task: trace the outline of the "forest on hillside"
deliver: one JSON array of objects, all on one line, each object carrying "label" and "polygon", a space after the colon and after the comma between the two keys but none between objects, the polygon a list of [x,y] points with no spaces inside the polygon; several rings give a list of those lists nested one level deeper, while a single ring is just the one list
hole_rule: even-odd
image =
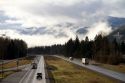
[{"label": "forest on hillside", "polygon": [[92,59],[98,62],[112,64],[119,64],[119,63],[124,61],[122,57],[125,53],[125,42],[122,42],[118,43],[115,38],[111,41],[110,42],[107,36],[102,36],[104,35],[100,34],[96,36],[94,40],[89,40],[88,36],[87,38],[86,36],[85,40],[80,41],[78,37],[77,36],[75,40],[73,40],[71,39],[63,45],[59,45],[58,43],[58,45],[46,46],[33,47],[28,49],[28,53],[31,54],[42,54],[55,55],[53,54],[63,55],[68,57],[83,58],[83,57],[86,58]]},{"label": "forest on hillside", "polygon": [[6,38],[4,37],[0,37],[0,59],[13,59],[23,57],[27,55],[27,45],[23,40],[15,39],[11,39],[6,37]]}]

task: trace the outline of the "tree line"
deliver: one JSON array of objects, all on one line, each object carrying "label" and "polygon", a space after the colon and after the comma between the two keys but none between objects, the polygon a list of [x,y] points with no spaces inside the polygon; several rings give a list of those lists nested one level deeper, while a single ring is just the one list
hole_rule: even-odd
[{"label": "tree line", "polygon": [[17,39],[13,39],[2,37],[0,37],[0,59],[13,59],[22,57],[26,56],[27,52],[27,44],[22,40]]},{"label": "tree line", "polygon": [[123,61],[122,59],[122,55],[125,54],[125,42],[122,42],[118,43],[114,37],[114,40],[110,41],[107,36],[102,36],[104,35],[100,34],[96,36],[94,40],[89,40],[88,36],[87,38],[86,36],[85,40],[80,41],[78,37],[77,36],[75,40],[71,39],[63,45],[59,45],[59,44],[57,45],[47,46],[33,47],[28,49],[28,53],[35,54],[50,54],[50,55],[54,54],[63,55],[69,57],[81,58],[85,57],[83,58],[88,58],[94,60],[98,62],[112,64],[118,64]]}]

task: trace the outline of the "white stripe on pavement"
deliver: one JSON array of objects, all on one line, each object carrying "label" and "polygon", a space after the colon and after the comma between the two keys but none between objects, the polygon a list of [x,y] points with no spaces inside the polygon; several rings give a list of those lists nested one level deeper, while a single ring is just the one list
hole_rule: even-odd
[{"label": "white stripe on pavement", "polygon": [[[42,55],[39,61],[38,66],[38,67],[34,76],[32,83],[46,83],[45,74],[44,59],[44,57]],[[42,79],[40,80],[36,79],[37,73],[42,73]]]}]

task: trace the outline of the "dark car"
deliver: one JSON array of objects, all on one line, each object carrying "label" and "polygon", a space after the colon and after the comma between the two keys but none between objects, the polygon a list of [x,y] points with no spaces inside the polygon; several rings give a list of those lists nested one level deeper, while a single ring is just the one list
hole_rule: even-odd
[{"label": "dark car", "polygon": [[37,73],[37,77],[36,78],[40,80],[42,79],[42,73]]},{"label": "dark car", "polygon": [[37,69],[37,64],[36,63],[32,63],[32,69]]}]

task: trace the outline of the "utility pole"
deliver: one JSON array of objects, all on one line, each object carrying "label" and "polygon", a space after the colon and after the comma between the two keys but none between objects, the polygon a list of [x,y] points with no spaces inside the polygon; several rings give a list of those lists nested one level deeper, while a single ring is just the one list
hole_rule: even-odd
[{"label": "utility pole", "polygon": [[19,48],[17,46],[17,70],[18,72],[19,60]]},{"label": "utility pole", "polygon": [[[121,44],[121,40],[122,36],[118,31],[116,35],[113,36],[116,38],[116,42],[118,43],[119,46]],[[118,46],[118,49],[117,54],[120,55],[121,55],[120,48]]]},{"label": "utility pole", "polygon": [[[1,76],[0,81],[4,78],[4,74],[2,73],[4,73],[3,66],[4,61],[3,58],[3,54],[1,57]],[[2,51],[1,50],[1,52],[2,52]]]},{"label": "utility pole", "polygon": [[17,58],[17,70],[18,72],[19,61]]},{"label": "utility pole", "polygon": [[4,68],[3,70],[4,61],[3,54],[2,57],[2,80],[4,77]]},{"label": "utility pole", "polygon": [[[1,49],[0,51],[2,52],[1,59],[2,57],[2,73],[1,71],[2,75],[2,79],[4,79],[4,52],[3,52],[5,49],[3,46],[4,50]],[[10,37],[6,36],[6,31],[4,34],[0,34],[1,36],[1,37],[5,38],[9,38]],[[1,46],[1,48],[2,48],[2,47]]]},{"label": "utility pole", "polygon": [[113,36],[116,38],[117,43],[121,43],[121,38],[122,36],[118,31],[116,35]]},{"label": "utility pole", "polygon": [[[1,59],[2,63],[1,65],[2,69],[2,73],[1,71],[2,75],[2,80],[4,77],[4,52],[3,51],[5,50],[0,49],[2,50],[0,50],[2,54],[1,57],[2,61]],[[6,37],[6,34],[0,34],[2,37]],[[1,48],[2,48],[2,47],[1,46]]]}]

